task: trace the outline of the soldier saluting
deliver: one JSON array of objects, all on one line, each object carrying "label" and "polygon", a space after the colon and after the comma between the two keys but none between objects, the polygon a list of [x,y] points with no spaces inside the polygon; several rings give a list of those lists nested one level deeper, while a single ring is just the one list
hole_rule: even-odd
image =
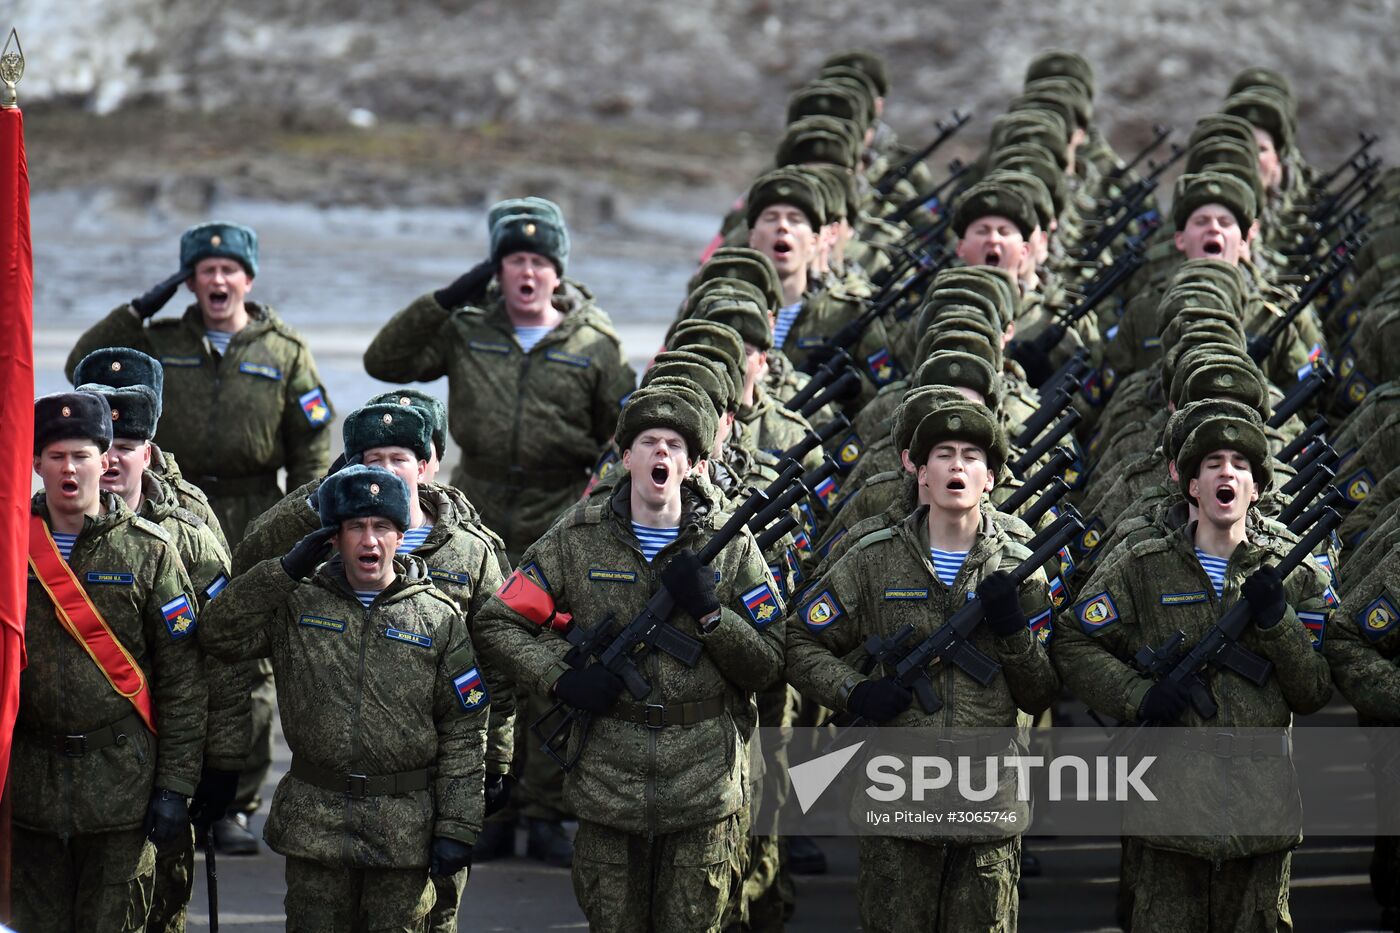
[{"label": "soldier saluting", "polygon": [[105,399],[82,391],[44,396],[35,401],[35,469],[45,488],[32,499],[29,548],[30,577],[25,625],[28,665],[22,673],[9,788],[13,801],[13,884],[15,926],[26,931],[143,930],[151,904],[155,846],[173,843],[189,831],[188,803],[200,774],[207,699],[196,638],[195,595],[172,542],[160,527],[134,514],[117,495],[99,490],[112,438],[111,414]]}]

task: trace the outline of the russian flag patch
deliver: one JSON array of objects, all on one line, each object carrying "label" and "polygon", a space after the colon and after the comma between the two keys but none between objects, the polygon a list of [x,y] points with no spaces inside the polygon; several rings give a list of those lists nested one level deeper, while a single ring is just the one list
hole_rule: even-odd
[{"label": "russian flag patch", "polygon": [[188,598],[183,594],[160,606],[164,622],[173,640],[181,640],[194,632],[196,623],[196,616]]},{"label": "russian flag patch", "polygon": [[458,696],[464,710],[469,711],[476,709],[489,700],[487,689],[478,669],[474,667],[453,678],[453,686]]},{"label": "russian flag patch", "polygon": [[327,423],[330,418],[330,408],[319,385],[310,391],[300,396],[298,402],[305,416],[310,424],[315,427],[319,427]]},{"label": "russian flag patch", "polygon": [[742,597],[746,610],[757,627],[764,628],[778,615],[778,602],[770,586],[765,582],[744,593]]}]

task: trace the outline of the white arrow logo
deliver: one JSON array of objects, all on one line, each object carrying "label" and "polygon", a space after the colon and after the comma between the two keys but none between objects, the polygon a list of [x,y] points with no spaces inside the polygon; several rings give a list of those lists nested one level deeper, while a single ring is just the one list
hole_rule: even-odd
[{"label": "white arrow logo", "polygon": [[802,813],[806,814],[865,743],[863,741],[789,768],[788,773]]}]

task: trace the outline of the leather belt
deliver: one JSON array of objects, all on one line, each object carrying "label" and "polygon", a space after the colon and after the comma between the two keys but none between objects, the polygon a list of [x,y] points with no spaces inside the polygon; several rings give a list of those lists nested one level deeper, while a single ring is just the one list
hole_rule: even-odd
[{"label": "leather belt", "polygon": [[688,726],[719,717],[727,708],[724,696],[717,696],[702,701],[668,704],[637,703],[622,699],[604,715],[609,718],[643,725],[653,729],[660,729],[669,726]]},{"label": "leather belt", "polygon": [[384,796],[408,793],[425,790],[429,787],[431,777],[428,769],[378,775],[339,772],[323,768],[293,757],[289,772],[295,777],[309,784],[356,799],[374,796]]},{"label": "leather belt", "polygon": [[1221,758],[1266,758],[1287,757],[1289,753],[1288,735],[1284,733],[1265,735],[1244,735],[1221,731],[1205,731],[1173,729],[1168,733],[1170,744],[1189,750],[1212,755]]},{"label": "leather belt", "polygon": [[115,745],[129,735],[145,730],[145,725],[137,715],[131,714],[111,724],[83,734],[52,734],[32,733],[25,730],[18,731],[18,735],[25,740],[45,746],[56,756],[70,758],[81,758],[92,752]]}]

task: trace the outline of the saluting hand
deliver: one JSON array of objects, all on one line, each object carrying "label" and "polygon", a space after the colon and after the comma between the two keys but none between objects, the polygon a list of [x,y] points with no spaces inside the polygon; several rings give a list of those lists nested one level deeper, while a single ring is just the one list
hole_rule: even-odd
[{"label": "saluting hand", "polygon": [[331,548],[331,539],[336,533],[338,529],[334,527],[321,527],[307,534],[280,560],[284,570],[289,576],[298,581],[308,578],[329,555]]},{"label": "saluting hand", "polygon": [[488,259],[477,264],[447,287],[434,292],[434,298],[443,309],[451,310],[468,305],[480,304],[484,298],[486,288],[495,272],[494,264]]},{"label": "saluting hand", "polygon": [[130,301],[131,306],[142,319],[150,318],[163,308],[173,296],[179,287],[191,274],[188,270],[182,269],[153,287],[142,295]]}]

